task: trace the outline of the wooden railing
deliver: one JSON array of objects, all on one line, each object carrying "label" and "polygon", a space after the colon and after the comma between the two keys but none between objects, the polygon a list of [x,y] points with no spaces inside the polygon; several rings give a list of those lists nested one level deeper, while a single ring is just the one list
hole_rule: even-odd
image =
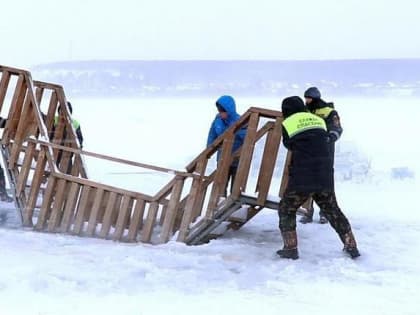
[{"label": "wooden railing", "polygon": [[[71,123],[71,116],[67,109],[65,95],[61,86],[32,80],[29,72],[0,66],[1,77],[0,86],[0,111],[3,105],[11,77],[18,77],[9,109],[7,122],[2,139],[2,152],[6,160],[18,207],[22,214],[24,225],[39,231],[56,232],[134,242],[166,243],[177,232],[176,240],[185,242],[192,230],[204,222],[212,219],[220,204],[221,197],[228,178],[229,167],[234,159],[239,159],[238,169],[234,186],[228,200],[237,200],[248,191],[252,191],[256,199],[256,205],[263,207],[266,203],[280,145],[282,116],[280,112],[259,108],[250,108],[239,121],[202,152],[186,168],[185,172],[116,158],[92,152],[81,150]],[[88,156],[174,175],[169,183],[153,196],[88,180],[83,156]],[[256,186],[249,190],[248,179],[256,143],[265,137],[265,141]],[[247,129],[244,144],[235,152],[231,152],[235,134],[241,128]],[[221,155],[216,167],[211,162],[220,149]],[[36,203],[42,194],[42,203],[38,212]],[[41,111],[41,104],[48,104],[46,114]],[[55,115],[59,115],[58,123],[54,123]],[[65,110],[58,112],[58,106]]]}]

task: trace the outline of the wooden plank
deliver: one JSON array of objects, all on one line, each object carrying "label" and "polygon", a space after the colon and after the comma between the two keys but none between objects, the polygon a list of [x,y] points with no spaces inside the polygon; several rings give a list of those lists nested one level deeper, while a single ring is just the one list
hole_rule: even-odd
[{"label": "wooden plank", "polygon": [[84,155],[111,161],[113,162],[125,164],[138,167],[154,170],[160,172],[188,177],[194,177],[198,175],[190,173],[180,171],[163,167],[142,163],[132,161],[109,156],[92,152],[63,146],[54,142],[55,143],[44,142],[46,141],[30,139],[29,141],[34,141],[41,144],[52,147],[53,148]]},{"label": "wooden plank", "polygon": [[140,199],[137,199],[136,202],[132,218],[131,218],[129,227],[128,236],[128,241],[136,241],[138,232],[142,228],[143,224],[143,218],[145,207],[146,204],[144,200]]},{"label": "wooden plank", "polygon": [[69,231],[70,226],[73,222],[74,216],[76,212],[76,206],[78,199],[80,189],[80,185],[78,183],[72,182],[70,186],[70,190],[68,195],[65,207],[62,222],[61,220],[60,232],[65,233]]},{"label": "wooden plank", "polygon": [[19,196],[22,192],[26,186],[27,180],[28,180],[28,176],[31,168],[31,164],[33,160],[35,151],[35,145],[34,143],[30,143],[27,148],[24,156],[24,160],[22,166],[20,170],[19,176],[17,179],[16,190],[16,194]]},{"label": "wooden plank", "polygon": [[246,190],[247,183],[254,150],[257,134],[258,125],[259,119],[259,113],[253,113],[250,118],[248,125],[247,132],[243,145],[235,180],[232,192],[232,197],[235,199],[239,198],[242,192]]},{"label": "wooden plank", "polygon": [[131,211],[128,210],[132,208],[132,206],[131,197],[127,196],[123,196],[122,204],[120,209],[119,209],[117,221],[115,230],[113,234],[113,239],[114,241],[118,241],[122,238],[124,231],[126,228],[128,219]]},{"label": "wooden plank", "polygon": [[58,100],[58,99],[56,91],[53,91],[50,97],[50,100],[47,113],[46,120],[45,122],[47,129],[49,135],[54,125],[56,110],[57,112]]},{"label": "wooden plank", "polygon": [[54,232],[56,228],[57,227],[58,227],[62,217],[62,212],[64,200],[65,191],[67,182],[65,180],[61,179],[58,182],[52,209],[51,215],[48,221],[48,225],[47,230],[49,232]]},{"label": "wooden plank", "polygon": [[52,197],[56,186],[56,178],[51,176],[48,181],[47,188],[47,189],[44,195],[42,204],[41,208],[35,228],[37,230],[42,230],[46,221],[48,214],[49,214],[52,201]]},{"label": "wooden plank", "polygon": [[18,75],[21,74],[25,74],[29,73],[28,71],[21,69],[0,65],[0,71],[2,72],[6,72],[6,71],[11,73],[12,74]]},{"label": "wooden plank", "polygon": [[277,119],[275,118],[283,118],[282,112],[281,111],[266,109],[267,108],[251,107],[248,111],[252,112],[253,113],[258,113],[261,117]]},{"label": "wooden plank", "polygon": [[159,217],[158,224],[162,226],[163,225],[167,210],[168,204],[169,203],[165,204],[164,204],[161,210]]},{"label": "wooden plank", "polygon": [[172,190],[171,197],[165,214],[161,233],[160,234],[160,243],[164,243],[168,242],[170,237],[171,237],[176,216],[179,206],[180,199],[184,184],[184,178],[177,178],[177,179]]},{"label": "wooden plank", "polygon": [[10,73],[6,71],[5,70],[2,74],[0,84],[0,111],[1,111],[3,106],[5,97],[7,93],[8,87],[10,80]]},{"label": "wooden plank", "polygon": [[98,223],[102,223],[103,221],[104,216],[107,204],[108,204],[110,193],[109,191],[104,191],[103,197],[102,198],[102,202],[98,212],[97,219]]},{"label": "wooden plank", "polygon": [[[179,233],[177,239],[177,241],[181,242],[185,242],[186,237],[189,230],[189,226],[195,218],[194,214],[198,211],[194,206],[198,207],[197,200],[200,196],[199,195],[199,191],[201,191],[203,187],[203,179],[198,178],[194,178],[192,183],[185,207],[181,222]],[[207,165],[208,159],[204,159],[197,162],[196,167],[194,171],[200,174],[204,174]]]},{"label": "wooden plank", "polygon": [[91,212],[90,213],[88,224],[87,233],[88,236],[92,236],[96,233],[95,232],[98,222],[98,216],[99,212],[103,199],[104,194],[104,190],[99,188],[100,189],[96,189],[94,196],[94,200]]},{"label": "wooden plank", "polygon": [[268,136],[266,141],[263,155],[262,162],[259,173],[257,184],[257,191],[259,192],[257,200],[257,204],[263,206],[267,198],[269,190],[275,167],[276,162],[281,140],[282,134],[282,119],[277,117],[274,129],[270,132]]},{"label": "wooden plank", "polygon": [[38,156],[36,167],[33,175],[29,195],[28,201],[25,207],[25,210],[23,214],[23,222],[24,226],[33,226],[32,218],[35,205],[37,200],[44,174],[46,164],[45,151],[42,149]]},{"label": "wooden plank", "polygon": [[23,75],[19,75],[19,76],[15,90],[12,100],[11,105],[9,112],[7,121],[3,133],[2,138],[2,142],[5,146],[9,142],[11,138],[14,138],[16,131],[17,126],[20,119],[22,109],[26,93],[26,84],[25,79]]},{"label": "wooden plank", "polygon": [[228,175],[229,169],[231,165],[232,159],[232,149],[235,135],[234,135],[233,131],[227,135],[223,143],[221,156],[218,162],[215,178],[213,184],[211,193],[206,213],[206,218],[212,218],[214,210],[216,209],[221,194],[224,189],[228,179]]},{"label": "wooden plank", "polygon": [[114,209],[117,198],[117,193],[111,191],[110,194],[108,204],[105,211],[104,218],[102,224],[101,230],[99,234],[99,237],[103,238],[107,238],[109,231],[111,227]]},{"label": "wooden plank", "polygon": [[143,199],[147,201],[152,201],[153,199],[151,196],[131,191],[99,183],[83,178],[74,177],[66,174],[56,173],[55,172],[54,176],[78,183],[82,185],[86,185],[94,187],[104,189],[102,190],[112,191],[118,194],[125,195],[129,195],[130,197]]},{"label": "wooden plank", "polygon": [[154,225],[156,221],[156,218],[159,207],[159,203],[157,202],[152,202],[149,207],[146,220],[141,234],[141,241],[145,243],[150,243],[152,233]]},{"label": "wooden plank", "polygon": [[17,129],[14,137],[14,141],[9,159],[9,169],[13,169],[17,161],[19,154],[21,150],[21,146],[25,138],[27,133],[27,128],[29,124],[30,126],[31,121],[31,117],[30,117],[32,113],[31,108],[31,100],[27,95],[24,102],[22,113],[19,120]]},{"label": "wooden plank", "polygon": [[52,90],[61,89],[63,89],[62,85],[42,81],[34,80],[33,83],[35,87],[39,87]]},{"label": "wooden plank", "polygon": [[43,87],[37,87],[35,91],[36,97],[35,95],[36,101],[39,107],[41,105],[42,97],[43,97],[44,89]]},{"label": "wooden plank", "polygon": [[91,186],[86,185],[82,187],[82,190],[80,202],[78,207],[75,221],[74,226],[72,231],[71,231],[73,234],[80,235],[83,230],[85,215],[86,210],[89,199],[89,195],[91,190]]},{"label": "wooden plank", "polygon": [[290,151],[288,151],[286,156],[285,165],[284,163],[283,173],[281,181],[280,189],[279,194],[280,197],[283,197],[288,184],[289,176],[289,168],[291,161],[292,156],[292,152]]}]

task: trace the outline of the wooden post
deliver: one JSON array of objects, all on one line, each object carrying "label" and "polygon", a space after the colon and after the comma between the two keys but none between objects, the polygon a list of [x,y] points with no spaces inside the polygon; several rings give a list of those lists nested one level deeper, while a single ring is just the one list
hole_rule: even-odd
[{"label": "wooden post", "polygon": [[17,161],[21,148],[23,142],[28,130],[28,126],[31,122],[30,116],[33,114],[31,110],[31,102],[30,97],[27,96],[25,100],[21,116],[20,117],[12,149],[9,160],[9,169],[13,169]]},{"label": "wooden post", "polygon": [[75,221],[74,226],[72,232],[73,234],[80,235],[83,230],[84,221],[87,204],[89,200],[89,196],[91,189],[91,187],[85,184],[82,188],[82,192],[80,202],[78,207]]},{"label": "wooden post", "polygon": [[232,150],[234,138],[235,134],[234,134],[233,130],[230,130],[227,135],[225,140],[223,141],[222,150],[221,156],[218,162],[217,170],[216,175],[214,180],[210,197],[206,213],[206,218],[212,218],[214,211],[217,207],[221,194],[224,189],[226,184],[228,180],[228,175],[229,169],[231,165],[232,159]]},{"label": "wooden post", "polygon": [[65,190],[67,182],[63,179],[59,179],[58,182],[57,189],[55,193],[55,198],[53,204],[51,215],[48,221],[48,232],[54,232],[56,228],[57,227],[58,227],[62,217],[62,212],[64,200]]},{"label": "wooden post", "polygon": [[117,193],[112,191],[110,193],[108,204],[105,210],[104,218],[102,224],[101,230],[99,234],[99,237],[103,238],[107,238],[109,231],[111,227],[114,209],[115,208],[115,204],[117,200]]},{"label": "wooden post", "polygon": [[25,189],[31,167],[31,163],[32,163],[35,151],[35,143],[29,143],[25,153],[24,159],[19,175],[18,179],[17,177],[16,194],[19,196],[22,192]]},{"label": "wooden post", "polygon": [[64,211],[63,218],[61,222],[60,232],[65,233],[69,231],[70,226],[73,222],[76,212],[76,206],[78,199],[80,190],[80,186],[77,182],[72,182],[70,188],[69,195],[68,193],[66,205]]},{"label": "wooden post", "polygon": [[4,145],[8,144],[10,139],[15,137],[17,127],[22,113],[22,109],[27,91],[25,77],[20,73],[17,83],[14,95],[13,96],[9,113],[7,121],[3,132],[2,141]]},{"label": "wooden post", "polygon": [[32,226],[33,224],[32,220],[33,212],[35,207],[39,192],[41,184],[44,174],[46,162],[45,152],[43,148],[38,155],[37,164],[33,175],[32,180],[28,201],[26,205],[25,210],[23,214],[23,222],[24,226]]},{"label": "wooden post", "polygon": [[173,230],[173,226],[175,222],[176,215],[178,208],[181,195],[185,179],[181,177],[178,177],[173,187],[170,200],[167,209],[163,224],[162,230],[160,236],[160,243],[166,243],[169,239],[171,235]]},{"label": "wooden post", "polygon": [[133,215],[130,222],[128,236],[128,241],[132,241],[132,242],[136,241],[138,231],[142,228],[143,224],[143,218],[145,207],[145,201],[141,199],[137,199],[136,202]]},{"label": "wooden post", "polygon": [[[194,178],[191,187],[190,192],[188,196],[182,219],[177,241],[181,242],[185,242],[186,237],[188,232],[189,226],[192,222],[194,218],[194,213],[199,209],[193,206],[197,204],[196,200],[200,197],[199,192],[202,187],[203,179],[199,178]],[[195,171],[202,175],[204,174],[207,164],[208,159],[203,159],[198,161]],[[201,207],[199,210],[201,211]]]},{"label": "wooden post", "polygon": [[98,221],[98,215],[99,211],[102,201],[104,193],[104,190],[100,188],[97,188],[94,195],[94,200],[92,209],[90,213],[88,224],[87,233],[88,236],[93,236],[95,233],[96,228]]},{"label": "wooden post", "polygon": [[257,189],[259,193],[257,200],[257,204],[263,207],[267,198],[271,182],[273,175],[276,162],[282,134],[282,118],[277,118],[274,128],[268,135],[266,141],[262,161],[258,178],[257,185]]},{"label": "wooden post", "polygon": [[159,203],[157,202],[152,202],[149,207],[146,220],[141,234],[141,241],[145,243],[150,243],[152,233],[154,225],[156,221],[156,217],[159,207]]},{"label": "wooden post", "polygon": [[118,213],[117,221],[115,230],[113,234],[113,241],[117,241],[121,240],[122,237],[127,224],[127,221],[130,214],[129,208],[131,209],[130,204],[132,207],[131,197],[127,195],[126,194],[123,198],[120,210]]},{"label": "wooden post", "polygon": [[242,146],[241,155],[236,175],[235,181],[232,192],[232,198],[235,199],[239,198],[242,192],[245,191],[246,187],[253,155],[255,143],[257,135],[257,131],[259,119],[259,113],[252,113],[248,124],[247,133],[246,137]]},{"label": "wooden post", "polygon": [[0,112],[2,109],[4,101],[7,91],[10,80],[10,73],[7,71],[2,71],[2,75],[0,83]]},{"label": "wooden post", "polygon": [[48,215],[50,211],[52,201],[53,193],[55,189],[56,185],[56,178],[54,177],[50,177],[48,182],[47,189],[44,195],[40,213],[39,213],[37,222],[35,226],[36,231],[37,230],[42,230],[46,221]]}]

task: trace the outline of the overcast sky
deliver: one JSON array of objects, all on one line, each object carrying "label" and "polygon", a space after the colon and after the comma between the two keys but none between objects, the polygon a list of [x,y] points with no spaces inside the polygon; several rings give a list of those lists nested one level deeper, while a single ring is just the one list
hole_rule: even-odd
[{"label": "overcast sky", "polygon": [[0,37],[0,64],[18,67],[28,67],[35,64],[69,60],[112,59],[332,59],[355,58],[420,58],[420,1],[416,0],[305,0],[148,0],[121,0],[117,1],[97,0],[18,0],[1,0]]}]

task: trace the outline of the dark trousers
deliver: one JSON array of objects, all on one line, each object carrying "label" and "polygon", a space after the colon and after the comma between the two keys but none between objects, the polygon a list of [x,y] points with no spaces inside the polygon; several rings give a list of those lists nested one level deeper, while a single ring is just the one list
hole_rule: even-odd
[{"label": "dark trousers", "polygon": [[230,166],[228,174],[228,178],[224,189],[223,196],[226,197],[227,195],[227,188],[230,181],[230,193],[232,193],[232,191],[234,184],[235,179],[238,167],[236,165],[234,166]]},{"label": "dark trousers", "polygon": [[351,231],[350,223],[339,207],[336,199],[335,192],[305,193],[290,191],[286,191],[280,202],[278,213],[279,215],[279,227],[282,233],[296,230],[296,211],[308,198],[312,197],[313,199],[323,211],[323,213],[336,232],[341,236]]}]

